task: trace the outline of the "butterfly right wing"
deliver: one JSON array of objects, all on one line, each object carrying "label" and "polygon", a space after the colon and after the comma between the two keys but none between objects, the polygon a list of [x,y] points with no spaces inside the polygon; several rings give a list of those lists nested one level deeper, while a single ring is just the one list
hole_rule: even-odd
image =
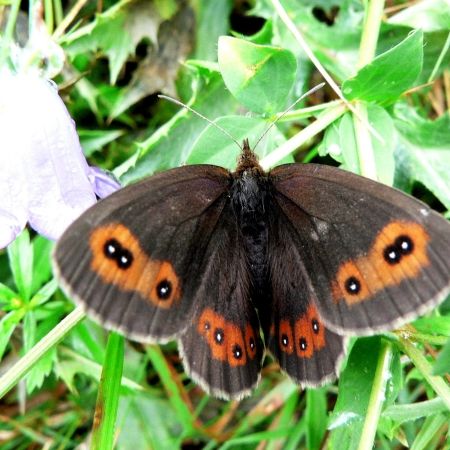
[{"label": "butterfly right wing", "polygon": [[270,298],[265,305],[258,305],[267,347],[278,361],[282,369],[294,380],[302,386],[316,387],[336,379],[342,359],[345,355],[346,339],[342,336],[331,331],[323,323],[314,304],[313,294],[301,269],[303,263],[295,233],[289,221],[285,220],[282,211],[274,204],[270,210],[268,255],[270,287],[269,294]]}]

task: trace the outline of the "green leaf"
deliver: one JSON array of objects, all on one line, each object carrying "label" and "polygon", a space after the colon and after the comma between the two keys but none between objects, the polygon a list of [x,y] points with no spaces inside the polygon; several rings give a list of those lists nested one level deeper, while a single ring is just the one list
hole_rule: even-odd
[{"label": "green leaf", "polygon": [[326,430],[327,418],[326,390],[322,388],[323,389],[308,389],[306,393],[306,409],[305,413],[307,425],[306,443],[309,450],[319,450]]},{"label": "green leaf", "polygon": [[419,181],[424,185],[450,210],[450,137],[448,131],[450,123],[449,115],[447,114],[434,121],[422,119],[404,104],[394,110],[396,114],[395,126],[399,131],[399,141],[396,153],[396,158],[401,171],[410,179]]},{"label": "green leaf", "polygon": [[427,417],[415,438],[409,450],[427,450],[431,448],[437,448],[432,445],[432,441],[434,441],[436,437],[440,436],[439,430],[443,427],[448,427],[448,415],[444,414],[438,414],[438,415]]},{"label": "green leaf", "polygon": [[257,45],[244,40],[223,36],[219,39],[218,50],[218,59],[220,68],[225,84],[232,94],[239,102],[252,111],[269,114],[282,110],[286,105],[286,100],[294,83],[297,65],[294,55],[289,51],[278,47]]},{"label": "green leaf", "polygon": [[[383,138],[385,142],[381,142],[376,138],[371,136],[372,145],[374,150],[375,162],[378,180],[388,185],[393,185],[395,166],[394,153],[397,137],[392,119],[389,115],[382,107],[372,104],[367,105],[368,120],[374,128]],[[323,156],[328,154],[337,161],[342,163],[342,167],[355,173],[360,174],[361,172],[358,148],[355,135],[353,118],[351,114],[347,113],[330,127],[326,131],[324,139],[319,148],[319,154]]]},{"label": "green leaf", "polygon": [[[208,126],[200,135],[196,142],[193,144],[190,155],[187,159],[187,164],[199,164],[203,163],[212,164],[227,168],[231,170],[235,169],[238,158],[241,152],[240,147],[233,141],[214,126]],[[243,139],[248,138],[251,146],[258,140],[269,126],[267,122],[262,119],[237,116],[225,116],[216,120],[216,124],[228,131],[238,142],[242,143]],[[255,149],[256,153],[261,157],[265,156],[273,149],[285,141],[284,137],[274,126]],[[293,158],[289,157],[285,162],[293,162]]]},{"label": "green leaf", "polygon": [[25,313],[24,309],[12,311],[3,316],[0,320],[0,360],[2,359],[4,352],[12,334],[17,325],[19,324],[23,317]]},{"label": "green leaf", "polygon": [[393,102],[405,91],[412,86],[418,77],[422,69],[423,59],[423,33],[419,31],[414,31],[405,39],[395,47],[378,56],[369,64],[360,69],[356,76],[345,81],[342,86],[342,90],[345,96],[349,100],[354,100],[356,99],[383,104],[388,104]]},{"label": "green leaf", "polygon": [[23,324],[24,348],[24,353],[26,353],[33,347],[36,342],[36,319],[34,311],[27,311],[27,312],[24,318]]},{"label": "green leaf", "polygon": [[450,338],[442,349],[433,367],[433,375],[439,375],[443,376],[450,373]]},{"label": "green leaf", "polygon": [[[204,129],[208,126],[208,122],[181,108],[174,117],[149,138],[140,144],[139,158],[131,169],[120,179],[124,182],[128,183],[148,175],[158,170],[163,170],[184,164],[191,150],[193,144]],[[203,78],[194,77],[194,83],[198,83],[196,102],[189,105],[212,121],[221,116],[235,112],[238,108],[238,104],[225,88],[220,74],[215,71],[203,72]]]},{"label": "green leaf", "polygon": [[389,18],[388,22],[392,24],[404,25],[416,29],[420,29],[424,31],[433,31],[444,30],[448,31],[450,22],[450,6],[447,0],[423,0],[404,9]]},{"label": "green leaf", "polygon": [[413,326],[421,333],[434,334],[450,337],[450,316],[432,316],[430,317],[423,317],[418,319],[413,322]]},{"label": "green leaf", "polygon": [[33,250],[33,278],[31,294],[35,293],[42,285],[50,279],[52,273],[51,258],[51,253],[54,243],[42,236],[38,235],[32,240]]},{"label": "green leaf", "polygon": [[21,298],[27,302],[30,298],[32,289],[33,267],[33,248],[30,242],[29,232],[25,229],[16,239],[13,243],[8,246],[8,253],[10,265],[14,280]]},{"label": "green leaf", "polygon": [[41,288],[32,298],[29,305],[34,307],[43,304],[48,301],[53,294],[54,294],[58,287],[58,283],[56,279],[52,279],[47,283],[43,286]]},{"label": "green leaf", "polygon": [[157,34],[160,22],[163,20],[153,4],[144,0],[132,2],[126,0],[122,0],[103,13],[99,14],[94,22],[79,29],[73,33],[64,37],[62,42],[67,52],[71,54],[77,54],[89,50],[93,51],[100,49],[108,56],[110,67],[110,84],[115,84],[120,70],[127,59],[134,51],[137,45],[142,39],[147,38],[153,43],[157,43]]},{"label": "green leaf", "polygon": [[0,282],[0,305],[5,304],[8,308],[11,306],[10,304],[13,299],[17,298],[18,294],[10,288],[4,284]]},{"label": "green leaf", "polygon": [[[339,384],[339,395],[333,412],[328,427],[331,431],[330,449],[340,449],[344,448],[348,450],[356,449],[360,441],[364,420],[368,405],[378,361],[378,355],[381,349],[381,344],[380,337],[372,337],[358,339],[352,349],[345,369],[341,374]],[[385,389],[387,393],[390,388]]]},{"label": "green leaf", "polygon": [[161,379],[165,389],[169,395],[170,402],[178,417],[182,423],[185,430],[192,430],[194,426],[194,418],[188,406],[185,402],[181,393],[178,385],[173,378],[173,375],[160,347],[156,345],[150,345],[146,348],[146,352],[153,366]]},{"label": "green leaf", "polygon": [[217,61],[217,41],[221,35],[227,34],[229,29],[229,18],[232,7],[232,1],[228,0],[215,0],[214,2],[208,1],[201,1],[197,3],[197,21],[196,44],[195,58],[202,60]]},{"label": "green leaf", "polygon": [[52,348],[37,361],[33,367],[29,372],[26,377],[26,386],[28,394],[32,393],[35,389],[39,389],[42,385],[51,372],[57,357],[57,353],[56,348]]},{"label": "green leaf", "polygon": [[425,417],[431,416],[441,412],[446,412],[447,408],[444,402],[438,397],[433,399],[410,404],[406,404],[392,405],[386,408],[383,412],[383,417],[391,419],[398,424],[401,424],[405,422],[412,421]]},{"label": "green leaf", "polygon": [[100,381],[97,399],[95,415],[95,420],[93,426],[91,449],[96,450],[113,450],[114,444],[115,428],[118,408],[124,356],[124,338],[116,333],[110,333],[108,341],[105,360]]},{"label": "green leaf", "polygon": [[78,129],[78,134],[80,138],[80,142],[82,146],[84,155],[87,157],[91,156],[95,151],[99,151],[105,146],[110,143],[114,141],[124,134],[124,130],[92,130]]},{"label": "green leaf", "polygon": [[[117,449],[128,449],[132,441],[134,450],[144,450],[148,449],[157,450],[176,449],[182,447],[181,442],[184,436],[179,430],[183,428],[179,421],[176,413],[167,399],[160,397],[162,395],[152,396],[145,392],[136,395],[120,398],[118,424],[120,427],[120,433],[117,439]],[[149,426],[149,418],[151,418],[151,426]]]}]

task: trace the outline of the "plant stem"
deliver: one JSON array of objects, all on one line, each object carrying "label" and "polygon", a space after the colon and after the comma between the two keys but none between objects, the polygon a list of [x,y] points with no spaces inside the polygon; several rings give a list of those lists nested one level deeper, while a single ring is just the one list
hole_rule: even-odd
[{"label": "plant stem", "polygon": [[124,337],[113,332],[109,334],[105,358],[98,390],[92,433],[91,450],[112,450],[114,447],[114,440],[122,377],[124,357]]},{"label": "plant stem", "polygon": [[260,163],[262,168],[266,170],[274,166],[285,157],[291,154],[306,141],[316,135],[325,128],[346,112],[346,107],[344,103],[341,103],[336,106],[334,106],[326,110],[318,116],[316,120],[280,146],[274,151],[265,157],[261,159]]},{"label": "plant stem", "polygon": [[[354,116],[353,119],[360,171],[361,175],[372,179],[377,180],[377,175],[374,151],[369,128],[365,125],[368,121],[367,106],[360,102],[355,105],[359,117]],[[370,63],[375,56],[380,27],[383,14],[384,0],[369,0],[360,45],[358,63],[358,69]],[[361,116],[362,120],[358,120]]]},{"label": "plant stem", "polygon": [[433,389],[446,405],[450,411],[450,387],[444,380],[442,377],[432,375],[432,366],[423,355],[409,339],[401,337],[399,342],[405,354],[406,353],[413,363]]},{"label": "plant stem", "polygon": [[80,322],[86,317],[82,307],[78,307],[67,316],[51,331],[45,336],[7,371],[0,379],[0,398],[2,398],[11,388],[15,386],[44,354],[53,347],[60,341]]},{"label": "plant stem", "polygon": [[4,64],[10,49],[10,45],[13,40],[14,32],[15,27],[20,7],[21,0],[13,0],[11,3],[11,7],[9,15],[8,20],[1,44],[0,53],[0,70]]},{"label": "plant stem", "polygon": [[358,450],[371,450],[373,446],[379,418],[385,397],[386,385],[387,381],[389,378],[389,369],[392,357],[391,344],[382,341],[382,346],[379,354],[377,367],[371,392],[367,411],[361,435],[361,439],[359,443]]},{"label": "plant stem", "polygon": [[370,0],[368,3],[368,7],[365,18],[360,45],[359,52],[358,64],[357,68],[359,69],[368,64],[372,61],[376,54],[376,47],[377,45],[379,32],[383,15],[384,5],[384,0]]}]

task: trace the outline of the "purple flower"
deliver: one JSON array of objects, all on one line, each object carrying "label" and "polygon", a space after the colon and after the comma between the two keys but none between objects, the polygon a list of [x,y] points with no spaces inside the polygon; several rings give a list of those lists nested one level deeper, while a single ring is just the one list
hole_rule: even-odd
[{"label": "purple flower", "polygon": [[51,239],[57,239],[69,224],[90,206],[96,202],[96,194],[100,197],[104,197],[120,187],[118,183],[98,169],[89,167],[84,157],[74,123],[58,93],[55,84],[32,75],[13,75],[9,73],[0,73],[0,248],[7,246],[22,230],[27,222],[38,232]]}]

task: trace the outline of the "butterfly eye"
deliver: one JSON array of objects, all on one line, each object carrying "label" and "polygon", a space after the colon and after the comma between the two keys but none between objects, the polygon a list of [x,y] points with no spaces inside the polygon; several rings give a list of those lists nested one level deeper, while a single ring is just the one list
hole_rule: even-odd
[{"label": "butterfly eye", "polygon": [[412,240],[409,236],[405,235],[401,235],[396,238],[394,244],[386,247],[383,255],[386,262],[390,264],[398,264],[401,260],[402,256],[406,256],[412,253],[414,249],[414,244]]},{"label": "butterfly eye", "polygon": [[300,349],[303,351],[306,351],[308,347],[308,345],[307,341],[305,337],[300,337],[299,342]]},{"label": "butterfly eye", "polygon": [[318,320],[314,318],[311,322],[312,324],[313,332],[316,334],[318,334],[320,330],[320,328]]},{"label": "butterfly eye", "polygon": [[170,298],[172,291],[172,283],[165,279],[161,281],[157,284],[156,291],[159,299],[164,300]]},{"label": "butterfly eye", "polygon": [[215,342],[220,345],[222,345],[224,341],[224,330],[220,328],[217,328],[215,331],[214,336]]},{"label": "butterfly eye", "polygon": [[122,248],[120,255],[117,260],[117,264],[119,268],[124,269],[125,269],[129,268],[132,264],[133,260],[133,256],[131,252],[129,250],[125,249]]},{"label": "butterfly eye", "polygon": [[234,358],[239,360],[240,359],[242,358],[243,354],[241,346],[237,344],[235,344],[232,349],[233,354]]},{"label": "butterfly eye", "polygon": [[119,242],[115,239],[110,239],[104,243],[104,253],[106,257],[111,259],[115,259],[117,254],[120,250],[122,248]]},{"label": "butterfly eye", "polygon": [[411,254],[414,250],[414,245],[413,241],[409,236],[405,235],[402,235],[397,238],[395,242],[395,246],[399,249],[402,255],[406,255]]},{"label": "butterfly eye", "polygon": [[107,258],[116,261],[118,268],[122,269],[126,269],[130,267],[133,261],[133,257],[132,253],[121,245],[117,240],[113,238],[106,241],[104,245],[104,253]]},{"label": "butterfly eye", "polygon": [[398,249],[395,245],[391,245],[387,247],[386,247],[384,251],[384,259],[390,264],[396,264],[401,261],[400,260],[402,255],[400,249]]},{"label": "butterfly eye", "polygon": [[361,284],[359,280],[355,277],[354,276],[350,276],[346,281],[345,283],[345,287],[346,291],[350,294],[358,294],[361,288]]}]

